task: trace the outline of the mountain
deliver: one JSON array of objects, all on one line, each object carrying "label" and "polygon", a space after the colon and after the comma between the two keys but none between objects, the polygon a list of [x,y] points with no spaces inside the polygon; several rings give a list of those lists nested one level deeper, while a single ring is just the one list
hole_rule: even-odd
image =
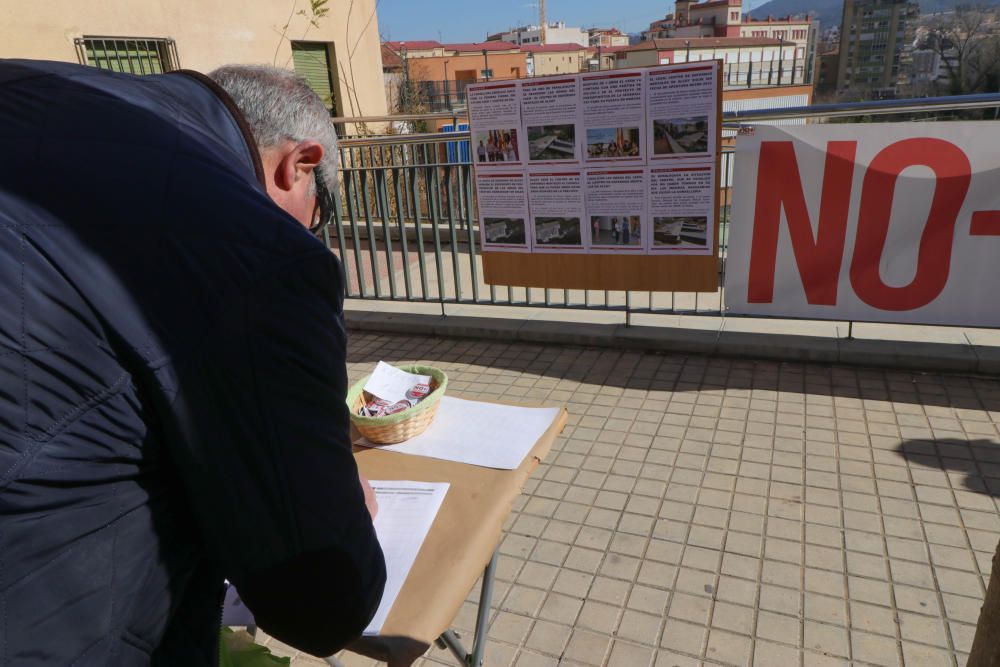
[{"label": "mountain", "polygon": [[[770,0],[747,13],[753,18],[762,19],[768,16],[781,17],[792,15],[805,15],[812,12],[815,19],[820,21],[820,30],[824,31],[831,27],[841,25],[843,0]],[[922,15],[952,10],[959,4],[968,4],[968,0],[919,0]],[[987,0],[982,4],[992,5],[997,4],[1000,0]]]},{"label": "mountain", "polygon": [[757,19],[765,19],[769,16],[778,17],[813,14],[815,20],[820,21],[820,31],[824,30],[835,25],[840,26],[842,16],[843,0],[770,0],[748,12],[751,17]]}]

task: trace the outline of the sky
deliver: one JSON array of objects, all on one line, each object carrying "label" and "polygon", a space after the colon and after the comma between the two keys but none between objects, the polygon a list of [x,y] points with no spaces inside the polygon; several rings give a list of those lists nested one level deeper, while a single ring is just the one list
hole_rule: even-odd
[{"label": "sky", "polygon": [[[537,3],[532,0],[377,0],[380,31],[383,39],[395,41],[420,40],[435,40],[445,42],[471,42],[484,40],[487,34],[502,31],[513,26],[537,23],[538,12]],[[647,28],[651,22],[673,12],[673,0],[546,0],[547,21],[563,21],[570,27],[616,27],[625,32],[638,32]],[[762,4],[763,0],[745,2],[746,8]]]}]

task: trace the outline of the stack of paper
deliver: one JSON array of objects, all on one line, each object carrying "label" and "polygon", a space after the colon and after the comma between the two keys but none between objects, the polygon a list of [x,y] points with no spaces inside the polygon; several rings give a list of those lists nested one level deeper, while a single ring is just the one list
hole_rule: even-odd
[{"label": "stack of paper", "polygon": [[439,510],[449,487],[448,483],[415,482],[410,481],[370,481],[380,508],[373,524],[386,561],[387,577],[382,599],[378,609],[370,624],[364,631],[364,635],[377,635],[384,624]]}]

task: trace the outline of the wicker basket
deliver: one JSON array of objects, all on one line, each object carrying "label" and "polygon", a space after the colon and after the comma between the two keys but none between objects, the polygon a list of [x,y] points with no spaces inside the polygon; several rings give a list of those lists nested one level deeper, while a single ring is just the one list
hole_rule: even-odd
[{"label": "wicker basket", "polygon": [[447,385],[447,375],[439,369],[425,366],[412,365],[398,367],[409,373],[431,376],[430,393],[416,405],[401,412],[383,417],[367,417],[357,414],[358,410],[367,400],[367,395],[363,388],[369,379],[370,375],[362,379],[349,390],[346,401],[349,409],[352,423],[361,435],[371,443],[377,445],[396,444],[417,436],[426,430],[433,420]]}]

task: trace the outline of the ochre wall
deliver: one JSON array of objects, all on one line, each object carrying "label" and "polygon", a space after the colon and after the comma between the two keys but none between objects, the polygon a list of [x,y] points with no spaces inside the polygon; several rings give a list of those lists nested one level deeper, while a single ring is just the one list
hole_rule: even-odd
[{"label": "ochre wall", "polygon": [[333,43],[335,82],[339,114],[377,116],[386,114],[378,24],[374,0],[338,0],[328,3],[329,13],[319,21],[319,27],[310,26],[307,18],[294,13],[308,3],[279,0],[166,0],[162,2],[138,2],[134,0],[3,0],[0,4],[0,57],[78,62],[73,38],[87,36],[174,38],[181,66],[205,72],[226,63],[265,63],[292,68],[290,40]]}]

